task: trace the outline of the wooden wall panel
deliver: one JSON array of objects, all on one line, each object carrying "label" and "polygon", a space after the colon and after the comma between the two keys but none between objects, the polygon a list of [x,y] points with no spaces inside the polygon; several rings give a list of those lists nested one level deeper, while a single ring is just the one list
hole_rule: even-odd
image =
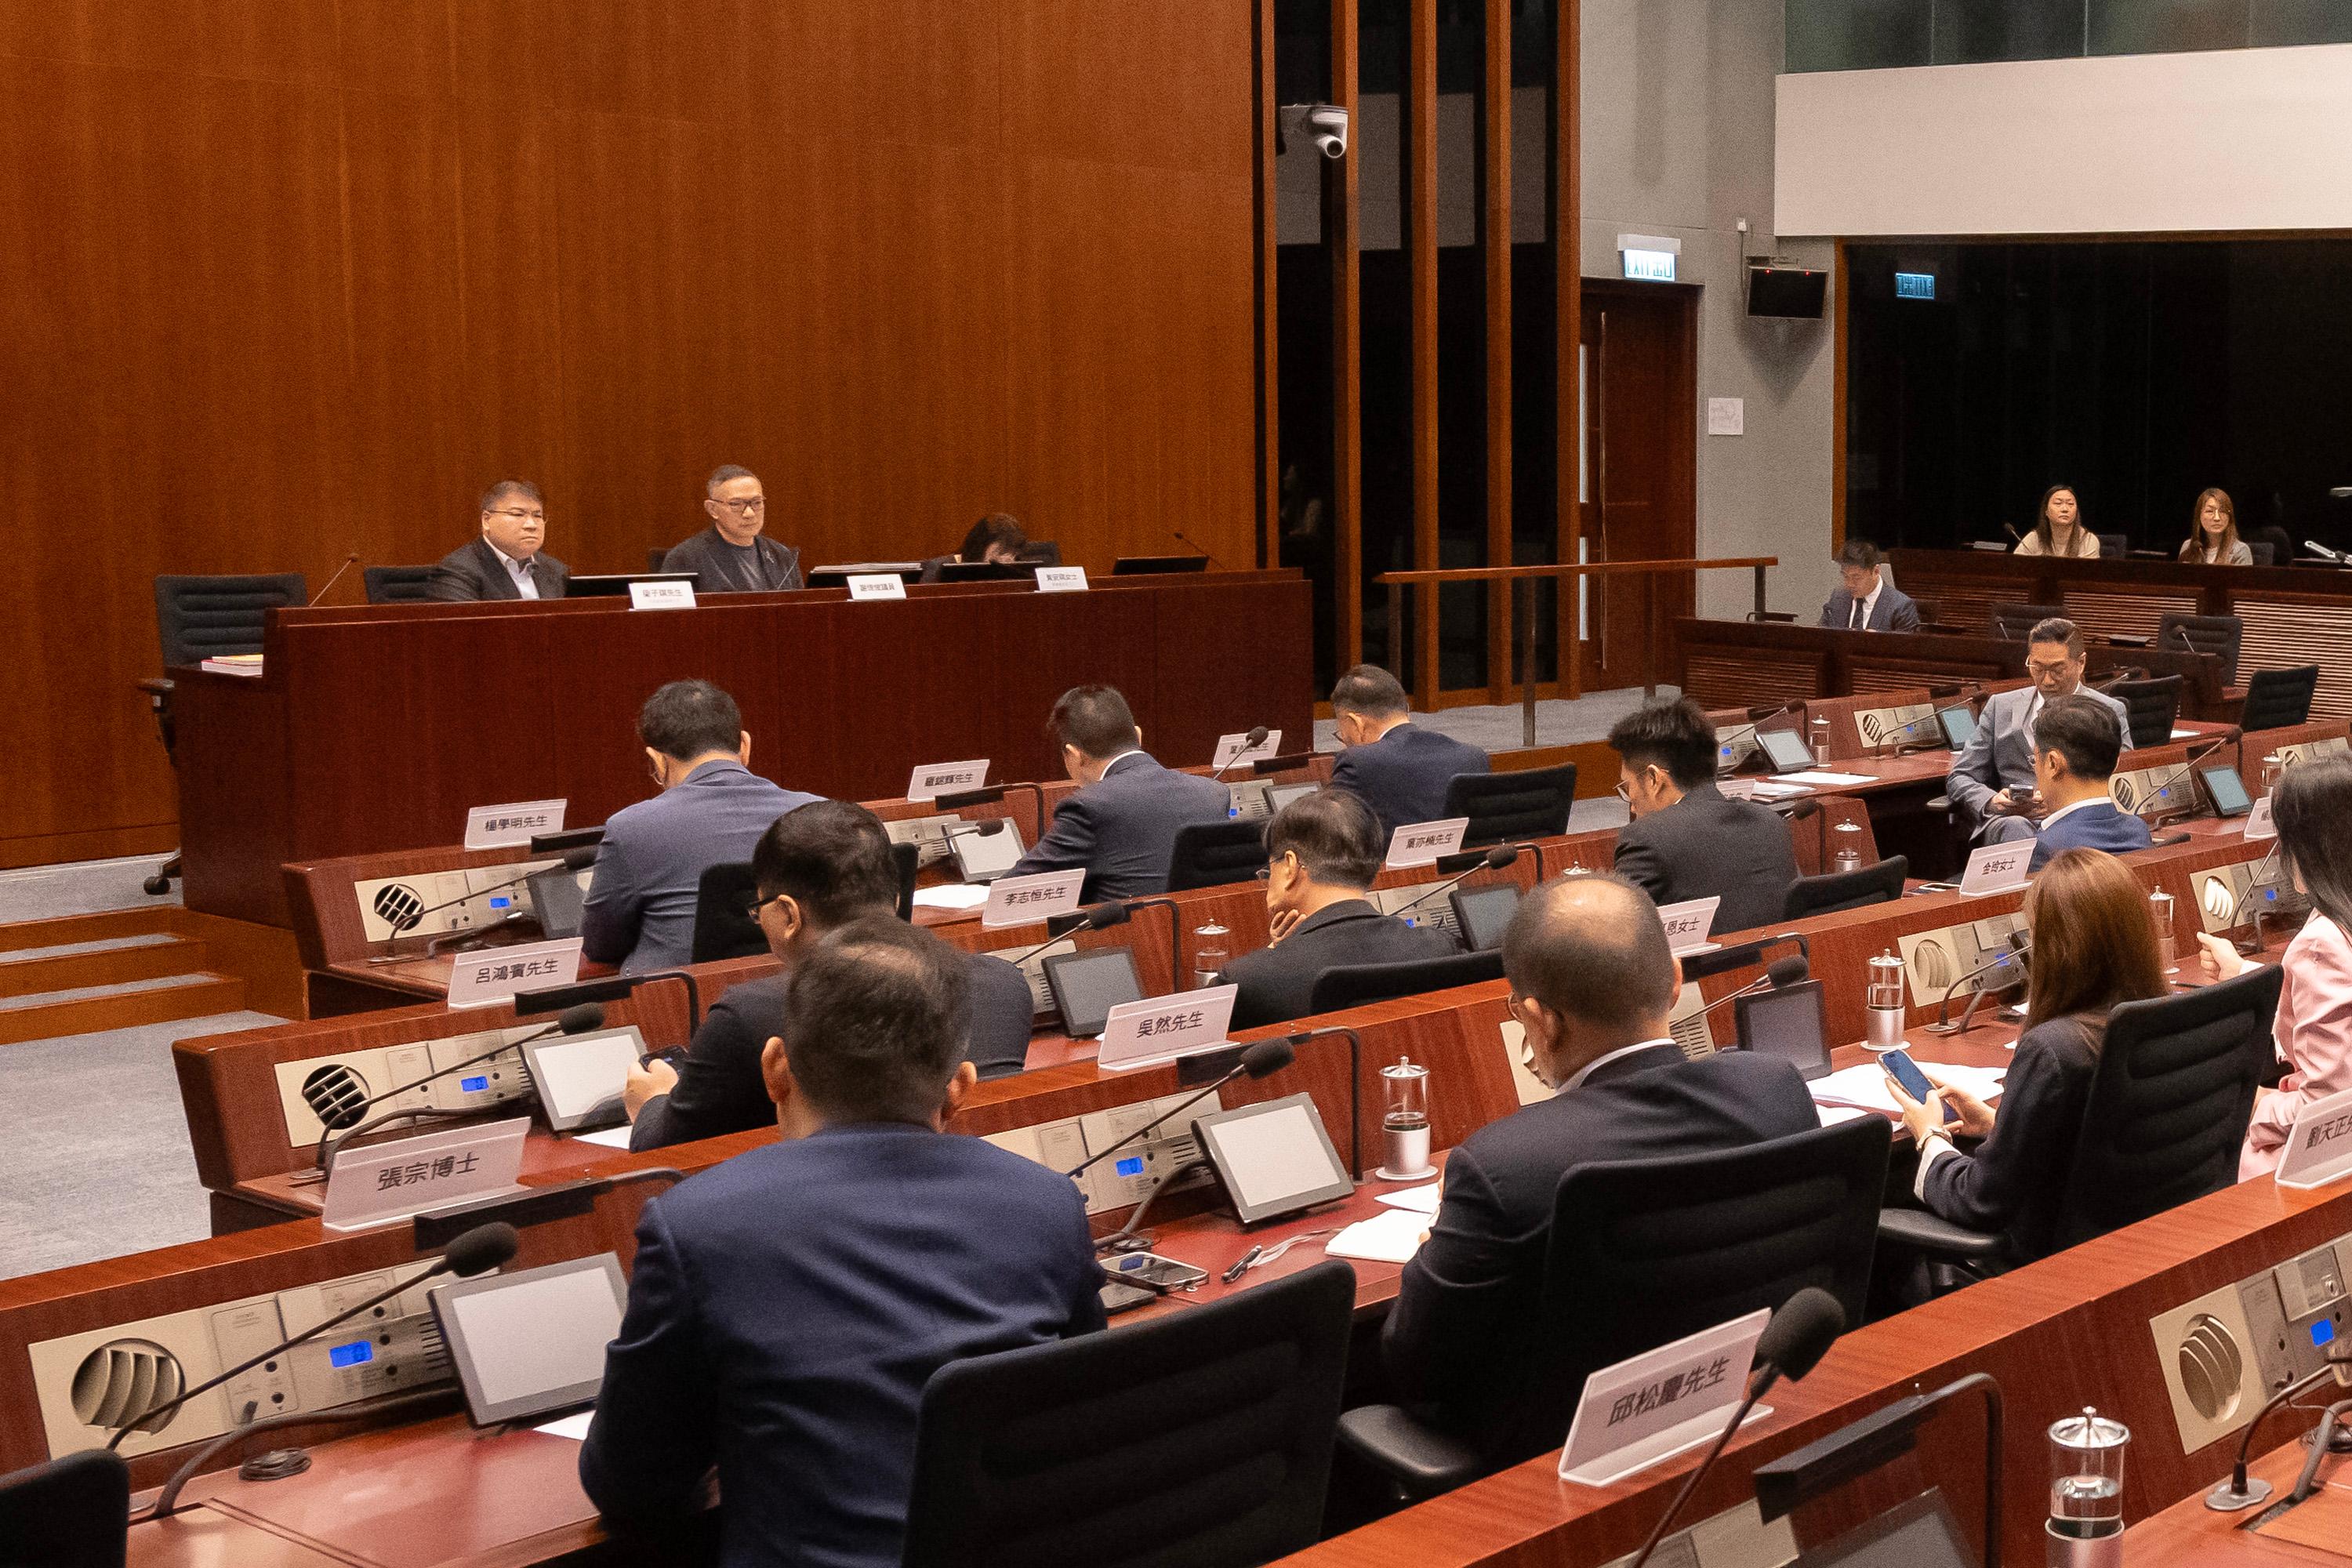
[{"label": "wooden wall panel", "polygon": [[20,590],[0,636],[0,862],[170,841],[173,784],[134,679],[156,669],[151,580],[157,572],[305,571],[315,589],[351,550],[371,564],[426,563],[473,535],[478,489],[511,472],[547,489],[552,552],[580,570],[624,570],[700,527],[699,479],[721,460],[759,469],[773,500],[770,528],[816,561],[928,554],[951,546],[982,510],[1011,510],[1074,562],[1107,571],[1113,554],[1172,550],[1180,529],[1234,568],[1255,563],[1253,0],[0,0],[0,374],[12,416],[0,423],[0,512]]}]

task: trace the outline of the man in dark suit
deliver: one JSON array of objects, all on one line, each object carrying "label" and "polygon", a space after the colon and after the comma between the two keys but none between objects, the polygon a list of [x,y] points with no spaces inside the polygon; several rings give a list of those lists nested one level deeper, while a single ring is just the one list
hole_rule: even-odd
[{"label": "man in dark suit", "polygon": [[940,1131],[974,1081],[962,1058],[970,990],[959,956],[935,937],[893,919],[876,916],[843,926],[793,971],[787,1036],[766,1046],[761,1067],[783,1138],[706,1171],[647,1202],[639,1221],[628,1301],[579,1460],[582,1485],[616,1532],[656,1544],[700,1506],[705,1475],[716,1464],[723,1506],[720,1563],[894,1568],[900,1561],[921,1391],[931,1373],[949,1363],[1101,1329],[1098,1270],[1081,1196],[1066,1177],[981,1140]]},{"label": "man in dark suit", "polygon": [[[898,878],[887,831],[871,812],[850,802],[818,801],[775,818],[751,853],[758,901],[752,913],[784,973],[735,984],[713,1004],[677,1068],[659,1058],[630,1072],[625,1090],[633,1150],[651,1149],[772,1124],[775,1114],[761,1074],[761,1053],[772,1038],[791,1037],[787,1008],[793,969],[830,933],[855,921],[895,916]],[[1021,971],[1001,958],[975,953],[961,956],[971,996],[971,1033],[964,1056],[982,1079],[1009,1076],[1024,1069],[1034,1016],[1031,991]]]},{"label": "man in dark suit", "polygon": [[1381,667],[1360,664],[1342,676],[1330,695],[1336,731],[1343,748],[1333,766],[1331,784],[1356,793],[1370,805],[1385,836],[1404,826],[1443,819],[1448,786],[1457,774],[1489,773],[1491,763],[1482,749],[1412,723],[1408,696],[1395,678]]},{"label": "man in dark suit", "polygon": [[1368,805],[1347,791],[1326,789],[1291,803],[1271,819],[1265,833],[1269,862],[1265,897],[1272,939],[1269,946],[1237,957],[1219,978],[1239,986],[1231,1027],[1243,1029],[1307,1016],[1315,982],[1327,969],[1446,956],[1458,950],[1444,933],[1381,913],[1366,897],[1384,858],[1386,840]]},{"label": "man in dark suit", "polygon": [[525,480],[504,479],[492,486],[481,500],[480,537],[441,559],[425,583],[426,597],[449,602],[563,598],[569,572],[562,562],[543,552],[547,515],[540,490]]},{"label": "man in dark suit", "polygon": [[1822,607],[1820,624],[1822,627],[1882,632],[1912,632],[1919,629],[1921,619],[1916,603],[1885,580],[1883,558],[1875,546],[1866,541],[1848,540],[1838,556],[1842,583]]},{"label": "man in dark suit", "polygon": [[1717,751],[1713,726],[1695,702],[1686,699],[1646,707],[1617,722],[1607,740],[1621,755],[1620,794],[1633,819],[1616,835],[1614,870],[1663,905],[1719,896],[1713,930],[1717,933],[1748,930],[1780,921],[1790,888],[1799,876],[1787,822],[1763,805],[1725,797],[1714,782]]},{"label": "man in dark suit", "polygon": [[1013,876],[1084,868],[1087,872],[1081,898],[1088,902],[1164,893],[1175,836],[1183,826],[1228,820],[1232,792],[1223,784],[1165,768],[1142,750],[1142,736],[1121,693],[1107,685],[1073,688],[1059,698],[1049,721],[1069,777],[1083,786],[1062,802],[1046,834],[1007,873]]},{"label": "man in dark suit", "polygon": [[778,817],[821,797],[783,788],[749,772],[751,742],[732,697],[706,680],[667,683],[641,709],[637,728],[659,795],[615,812],[608,820],[582,913],[583,956],[631,973],[680,966],[690,962],[699,880],[711,865],[748,860],[760,837]]},{"label": "man in dark suit", "polygon": [[2082,685],[2088,663],[2082,634],[2071,620],[2054,616],[2036,624],[2028,634],[2025,670],[2032,684],[1989,697],[1969,741],[1954,758],[1947,778],[1947,793],[1958,815],[1972,825],[1975,837],[1986,844],[2032,837],[2044,805],[2035,792],[2036,753],[2032,739],[2038,716],[2049,702],[2079,694],[2107,709],[2116,720],[2119,733],[2127,733],[2127,716],[2119,700]]},{"label": "man in dark suit", "polygon": [[1669,1036],[1668,1019],[1680,980],[1654,903],[1637,889],[1611,876],[1554,880],[1528,896],[1512,918],[1503,946],[1511,1015],[1524,1033],[1522,1061],[1554,1093],[1474,1133],[1448,1156],[1441,1203],[1425,1242],[1405,1268],[1382,1340],[1383,1362],[1401,1397],[1428,1405],[1436,1424],[1470,1440],[1496,1463],[1520,1458],[1562,1440],[1571,1411],[1519,1409],[1523,1369],[1537,1356],[1545,1326],[1538,1307],[1557,1189],[1567,1172],[1584,1163],[1696,1154],[1745,1146],[1815,1129],[1820,1120],[1801,1077],[1790,1063],[1759,1054],[1728,1051],[1688,1060]]},{"label": "man in dark suit", "polygon": [[732,464],[719,468],[706,483],[705,510],[711,519],[710,526],[666,552],[661,568],[666,573],[697,573],[696,595],[793,590],[804,586],[796,550],[764,535],[766,499],[759,479],[749,470]]},{"label": "man in dark suit", "polygon": [[[2122,750],[2122,730],[2109,710],[2079,693],[2045,702],[2034,724],[2036,793],[2048,808],[2042,819],[2029,869],[2038,870],[2062,850],[2083,847],[2119,855],[2150,847],[2151,829],[2140,816],[2118,809],[2110,793],[2113,774]],[[2182,767],[2176,783],[2186,783],[2189,770]]]}]

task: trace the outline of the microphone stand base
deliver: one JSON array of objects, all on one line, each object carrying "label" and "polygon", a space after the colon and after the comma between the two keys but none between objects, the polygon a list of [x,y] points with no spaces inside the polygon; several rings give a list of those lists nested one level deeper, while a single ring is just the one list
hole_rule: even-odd
[{"label": "microphone stand base", "polygon": [[246,1459],[239,1467],[237,1474],[242,1481],[260,1482],[289,1479],[311,1468],[311,1458],[306,1448],[294,1447],[270,1450]]},{"label": "microphone stand base", "polygon": [[2312,1432],[2305,1434],[2302,1440],[2306,1447],[2315,1446],[2322,1431],[2326,1431],[2328,1453],[2338,1455],[2352,1454],[2352,1426],[2330,1423],[2314,1428]]},{"label": "microphone stand base", "polygon": [[2223,1512],[2239,1511],[2260,1505],[2273,1495],[2273,1489],[2270,1483],[2258,1478],[2250,1478],[2245,1491],[2239,1491],[2227,1480],[2214,1488],[2205,1498],[2205,1506],[2210,1510]]}]

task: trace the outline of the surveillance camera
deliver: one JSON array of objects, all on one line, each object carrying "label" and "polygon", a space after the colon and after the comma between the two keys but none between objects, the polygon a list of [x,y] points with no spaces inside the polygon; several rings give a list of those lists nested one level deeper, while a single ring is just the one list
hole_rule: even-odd
[{"label": "surveillance camera", "polygon": [[1287,153],[1293,135],[1305,139],[1327,158],[1336,161],[1346,154],[1349,112],[1339,106],[1326,104],[1296,104],[1281,106],[1277,119],[1277,153]]}]

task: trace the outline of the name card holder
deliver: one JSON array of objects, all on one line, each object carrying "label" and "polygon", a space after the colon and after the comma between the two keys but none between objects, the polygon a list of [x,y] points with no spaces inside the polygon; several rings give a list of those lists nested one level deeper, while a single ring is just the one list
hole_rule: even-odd
[{"label": "name card holder", "polygon": [[2295,1117],[2275,1173],[2277,1186],[2304,1191],[2326,1185],[2352,1174],[2352,1090],[2346,1090],[2305,1104]]},{"label": "name card holder", "polygon": [[990,929],[1036,922],[1075,911],[1079,906],[1079,896],[1087,872],[1081,869],[1000,878],[990,884],[982,917],[982,928]]},{"label": "name card holder", "polygon": [[527,845],[536,836],[562,831],[568,802],[565,798],[478,806],[468,809],[462,847],[471,850]]},{"label": "name card holder", "polygon": [[1673,954],[1677,957],[1696,952],[1715,950],[1717,945],[1709,940],[1713,921],[1717,915],[1721,900],[1717,896],[1663,906],[1658,911]]},{"label": "name card holder", "polygon": [[576,978],[582,954],[582,939],[572,939],[502,947],[458,955],[451,973],[446,1005],[455,1010],[486,1006],[508,1000],[520,991],[571,985]]},{"label": "name card holder", "polygon": [[1109,1009],[1096,1064],[1104,1070],[1127,1070],[1167,1062],[1225,1045],[1238,985],[1231,984],[1119,1005]]},{"label": "name card holder", "polygon": [[653,582],[633,581],[628,584],[632,610],[693,609],[697,605],[694,584],[687,582]]},{"label": "name card holder", "polygon": [[1090,590],[1085,569],[1081,566],[1068,565],[1065,566],[1042,566],[1035,569],[1036,591],[1040,593],[1085,592]]},{"label": "name card holder", "polygon": [[1458,852],[1470,820],[1466,816],[1398,826],[1393,833],[1384,865],[1392,869],[1423,866]]},{"label": "name card holder", "polygon": [[483,1196],[520,1190],[518,1179],[530,1119],[527,1116],[490,1123],[434,1132],[336,1152],[327,1181],[321,1219],[327,1230],[346,1231],[383,1224]]},{"label": "name card holder", "polygon": [[1990,894],[2024,887],[2036,840],[2030,839],[1986,845],[1970,853],[1958,890],[1964,895]]},{"label": "name card holder", "polygon": [[910,802],[929,801],[943,794],[951,794],[978,788],[983,784],[991,761],[984,758],[956,762],[918,765],[912,770],[905,798]]},{"label": "name card holder", "polygon": [[[1771,1313],[1762,1309],[1594,1373],[1587,1380],[1558,1467],[1560,1479],[1591,1487],[1606,1487],[1715,1438],[1744,1395],[1755,1350]],[[1770,1407],[1759,1404],[1746,1419],[1751,1423],[1770,1414]]]},{"label": "name card holder", "polygon": [[1247,732],[1221,735],[1216,743],[1212,761],[1212,770],[1226,769],[1242,763],[1278,755],[1283,735],[1281,729],[1269,730],[1265,741],[1255,747],[1247,747]]},{"label": "name card holder", "polygon": [[845,580],[852,602],[906,599],[905,581],[895,573],[874,574],[850,574]]},{"label": "name card holder", "polygon": [[2277,836],[2273,812],[2273,795],[2266,795],[2253,804],[2244,825],[2243,838],[2247,841],[2258,841],[2274,839]]}]

